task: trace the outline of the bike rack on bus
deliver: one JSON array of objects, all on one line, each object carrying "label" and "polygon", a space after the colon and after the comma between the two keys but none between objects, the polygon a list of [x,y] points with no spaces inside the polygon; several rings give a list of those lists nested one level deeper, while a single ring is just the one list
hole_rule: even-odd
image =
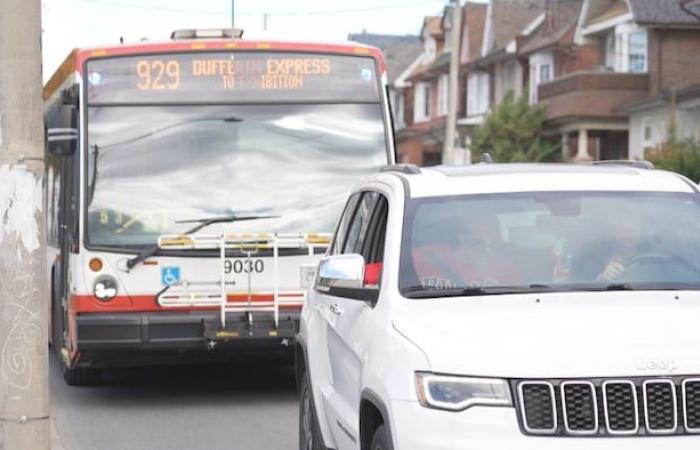
[{"label": "bike rack on bus", "polygon": [[[242,312],[247,313],[249,324],[252,328],[253,318],[252,312],[273,312],[275,328],[279,327],[280,292],[278,286],[278,266],[280,249],[305,249],[309,255],[315,255],[317,249],[325,250],[330,243],[331,235],[323,233],[273,234],[267,233],[226,233],[222,234],[197,234],[189,235],[173,234],[159,236],[158,245],[161,250],[217,250],[220,258],[220,279],[207,281],[199,280],[184,280],[166,287],[157,294],[156,299],[159,305],[165,308],[219,307],[221,326],[226,329],[226,312]],[[262,250],[272,251],[273,261],[273,291],[253,293],[251,282],[252,271],[248,270],[247,303],[229,301],[229,296],[235,294],[228,291],[228,287],[235,283],[226,282],[225,261],[231,252],[236,252],[241,256],[249,260]],[[267,295],[272,297],[271,301],[253,301],[253,295]],[[294,294],[305,300],[305,290],[285,293],[285,295]]]}]

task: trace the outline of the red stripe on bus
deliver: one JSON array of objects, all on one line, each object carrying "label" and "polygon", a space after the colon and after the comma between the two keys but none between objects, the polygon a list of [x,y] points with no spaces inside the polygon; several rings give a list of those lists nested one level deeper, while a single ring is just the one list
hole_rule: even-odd
[{"label": "red stripe on bus", "polygon": [[[75,314],[96,313],[161,312],[219,311],[219,307],[171,307],[165,308],[158,305],[153,295],[135,296],[118,296],[108,302],[99,301],[96,297],[89,295],[74,295],[71,298],[70,313]],[[227,297],[230,304],[246,304],[248,299],[247,295],[232,295]],[[272,295],[252,295],[252,303],[269,302],[273,300]],[[289,309],[298,310],[304,305],[300,302],[295,304],[283,304],[279,306],[281,310]],[[297,294],[279,294],[279,297],[292,298],[302,298]]]},{"label": "red stripe on bus", "polygon": [[373,57],[378,63],[380,75],[385,73],[386,65],[381,51],[377,48],[360,45],[312,43],[304,42],[255,41],[237,40],[207,40],[203,41],[189,40],[182,41],[148,42],[110,47],[79,49],[77,55],[77,69],[82,75],[83,69],[83,63],[90,58],[158,53],[163,52],[194,52],[226,50],[231,51],[247,50],[268,52],[283,51],[293,51],[317,53],[346,54]]}]

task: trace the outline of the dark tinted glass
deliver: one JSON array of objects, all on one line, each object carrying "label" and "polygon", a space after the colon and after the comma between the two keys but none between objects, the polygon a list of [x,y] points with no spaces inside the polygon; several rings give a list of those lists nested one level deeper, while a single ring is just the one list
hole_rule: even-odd
[{"label": "dark tinted glass", "polygon": [[369,222],[371,213],[378,194],[375,192],[367,192],[363,194],[349,229],[347,238],[344,247],[343,253],[348,254],[360,254]]},{"label": "dark tinted glass", "polygon": [[477,195],[416,199],[408,203],[403,236],[400,282],[401,289],[414,288],[444,289],[548,286],[553,289],[570,289],[602,287],[617,283],[650,288],[654,286],[700,285],[700,205],[697,194],[637,192],[541,192],[529,193]]}]

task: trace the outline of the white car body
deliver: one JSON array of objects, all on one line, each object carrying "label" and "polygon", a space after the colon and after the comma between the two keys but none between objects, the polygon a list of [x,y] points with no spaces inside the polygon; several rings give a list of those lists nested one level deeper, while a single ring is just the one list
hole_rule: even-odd
[{"label": "white car body", "polygon": [[[673,380],[679,412],[684,408],[681,381],[700,375],[700,335],[697,325],[700,314],[700,291],[654,291],[560,292],[420,299],[407,299],[399,292],[399,266],[406,199],[481,193],[566,191],[621,191],[698,193],[697,186],[677,174],[628,166],[483,165],[419,170],[399,166],[365,180],[354,192],[377,191],[389,202],[380,290],[375,304],[332,295],[318,283],[309,292],[302,313],[299,337],[299,375],[308,374],[318,429],[323,439],[323,448],[368,450],[377,413],[385,426],[391,447],[396,450],[535,449],[699,449],[700,435],[683,427],[681,417],[674,435],[652,436],[641,430],[630,436],[609,436],[603,428],[594,436],[578,436],[563,430],[560,398],[556,400],[559,421],[556,435],[540,435],[524,431],[521,397],[515,387],[520,380],[556,380],[551,387],[558,389],[562,380]],[[504,379],[509,383],[511,406],[474,406],[455,412],[422,406],[414,375],[420,372],[453,376]],[[637,404],[641,416],[644,398],[640,388]]]}]

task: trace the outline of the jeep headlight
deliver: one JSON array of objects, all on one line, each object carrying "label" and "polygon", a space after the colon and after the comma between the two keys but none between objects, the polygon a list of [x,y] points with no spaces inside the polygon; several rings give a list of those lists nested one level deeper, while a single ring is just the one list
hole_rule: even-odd
[{"label": "jeep headlight", "polygon": [[103,276],[98,278],[94,285],[94,289],[93,291],[96,298],[101,301],[109,301],[116,297],[118,290],[116,281],[113,277],[109,276]]},{"label": "jeep headlight", "polygon": [[454,411],[461,411],[476,405],[489,406],[512,406],[512,402],[508,383],[503,379],[463,377],[431,374],[418,372],[416,376],[416,386],[419,400],[422,406],[432,408]]}]

